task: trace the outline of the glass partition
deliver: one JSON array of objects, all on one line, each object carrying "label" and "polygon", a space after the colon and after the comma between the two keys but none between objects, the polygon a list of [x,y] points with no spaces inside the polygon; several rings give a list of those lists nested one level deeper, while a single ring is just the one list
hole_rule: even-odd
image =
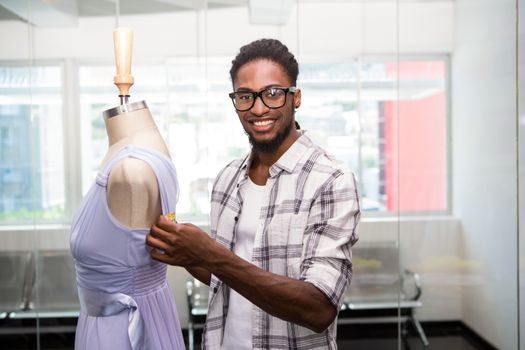
[{"label": "glass partition", "polygon": [[[210,193],[216,175],[225,164],[249,151],[249,144],[227,95],[233,89],[228,70],[241,45],[263,37],[279,38],[296,55],[300,66],[298,85],[302,91],[302,103],[295,116],[301,127],[317,143],[357,175],[363,211],[359,239],[353,250],[354,277],[339,315],[337,336],[339,349],[409,349],[429,344],[429,348],[481,348],[519,349],[524,322],[518,322],[523,310],[523,212],[523,74],[523,0],[489,0],[478,2],[463,0],[416,1],[314,0],[267,1],[247,0],[101,1],[43,2],[27,0],[16,3],[0,0],[0,136],[0,277],[0,344],[38,349],[54,347],[73,348],[78,304],[74,266],[69,250],[70,223],[83,197],[93,183],[109,146],[102,112],[119,104],[118,91],[113,82],[115,71],[112,30],[119,25],[134,31],[131,102],[145,100],[176,164],[181,189],[177,218],[209,229]],[[200,345],[200,324],[205,316],[207,287],[194,283],[184,270],[170,267],[168,275],[189,349]],[[197,304],[198,316],[190,314]],[[195,291],[190,299],[185,293]]]},{"label": "glass partition", "polygon": [[[63,217],[64,201],[59,189],[56,197],[49,193],[49,174],[60,170],[55,158],[39,153],[40,144],[55,150],[53,143],[46,139],[46,132],[55,118],[54,112],[60,104],[60,99],[55,98],[46,103],[46,98],[56,94],[56,83],[60,78],[60,70],[55,67],[37,66],[34,61],[33,42],[31,27],[23,22],[16,22],[16,35],[17,43],[5,46],[7,50],[16,48],[19,54],[17,58],[3,58],[0,64],[0,231],[2,242],[0,250],[0,275],[2,279],[0,286],[0,325],[4,337],[1,343],[14,341],[32,348],[36,348],[39,340],[37,329],[38,324],[35,317],[27,322],[11,316],[18,312],[30,308],[30,299],[29,295],[35,265],[34,257],[38,247],[36,229],[37,222],[41,219],[45,219],[52,211],[56,213],[55,217]],[[15,333],[24,324],[29,330],[22,339],[16,339]],[[3,12],[3,16],[9,21],[16,21],[17,16]],[[23,225],[23,230],[13,232],[18,225]]]},{"label": "glass partition", "polygon": [[[409,2],[399,4],[399,52],[419,50],[409,33],[416,32],[427,36],[429,26],[444,27],[433,20],[446,11],[452,14],[450,27],[445,27],[452,39],[449,49],[441,39],[429,44],[426,50],[435,52],[450,50],[449,62],[435,70],[428,66],[408,67],[399,61],[399,91],[418,74],[431,76],[444,68],[444,78],[439,89],[431,88],[406,100],[400,94],[397,153],[399,168],[397,188],[400,206],[431,204],[438,210],[413,217],[400,217],[400,261],[402,270],[406,267],[420,275],[422,287],[421,305],[416,313],[427,333],[431,346],[447,348],[460,343],[478,348],[518,349],[518,321],[519,299],[517,294],[518,238],[517,162],[516,55],[516,1],[494,1],[472,2],[459,0],[452,2],[436,2],[425,5],[425,11],[432,11],[435,17],[427,22],[416,18],[409,20],[418,4]],[[433,336],[436,324],[443,328],[451,319],[447,330],[438,337]],[[452,331],[455,327],[470,335],[457,338]],[[409,331],[403,339],[411,340]]]},{"label": "glass partition", "polygon": [[518,150],[518,207],[519,233],[518,238],[519,242],[518,249],[518,269],[519,273],[518,278],[519,286],[518,305],[519,303],[518,314],[518,325],[519,323],[518,347],[523,348],[525,341],[525,321],[524,317],[525,311],[525,227],[525,150],[525,19],[525,1],[519,0],[517,4],[518,31],[517,32],[518,37],[517,44],[517,75],[518,79],[517,84],[518,93],[517,106]]},{"label": "glass partition", "polygon": [[18,65],[1,67],[1,85],[4,92],[1,108],[1,138],[2,151],[1,156],[2,185],[0,195],[2,212],[0,219],[4,225],[25,223],[29,220],[48,221],[63,221],[65,204],[64,183],[62,102],[61,84],[62,71],[60,66],[22,66]]}]

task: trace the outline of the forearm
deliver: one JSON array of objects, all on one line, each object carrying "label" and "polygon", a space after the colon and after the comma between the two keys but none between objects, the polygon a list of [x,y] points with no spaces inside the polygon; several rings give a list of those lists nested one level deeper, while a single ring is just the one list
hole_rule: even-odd
[{"label": "forearm", "polygon": [[257,306],[266,312],[287,321],[309,328],[317,332],[321,332],[331,324],[337,314],[337,310],[323,293],[310,283],[271,273],[263,270],[237,256],[225,248],[217,244],[207,259],[206,268],[226,284]]},{"label": "forearm", "polygon": [[290,322],[298,324],[319,332],[327,328],[333,321],[337,314],[337,310],[324,294],[312,284],[265,271],[237,256],[219,243],[211,238],[202,230],[192,224],[176,224],[160,216],[157,225],[153,225],[147,240],[148,245],[156,249],[152,249],[152,257],[156,260],[176,266],[184,267],[197,278],[206,284],[210,282],[210,273],[214,275],[263,310],[270,314]]},{"label": "forearm", "polygon": [[207,270],[203,268],[195,267],[187,267],[186,269],[193,277],[197,279],[201,282],[209,286],[211,278],[211,273]]}]

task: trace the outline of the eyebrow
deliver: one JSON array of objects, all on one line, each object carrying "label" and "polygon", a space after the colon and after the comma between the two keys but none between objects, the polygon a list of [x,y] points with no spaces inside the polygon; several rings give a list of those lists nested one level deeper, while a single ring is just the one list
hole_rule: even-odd
[{"label": "eyebrow", "polygon": [[282,87],[283,87],[282,85],[278,84],[272,84],[265,86],[257,91],[248,88],[242,87],[240,87],[236,90],[234,91],[239,92],[256,92],[264,90],[269,88]]}]

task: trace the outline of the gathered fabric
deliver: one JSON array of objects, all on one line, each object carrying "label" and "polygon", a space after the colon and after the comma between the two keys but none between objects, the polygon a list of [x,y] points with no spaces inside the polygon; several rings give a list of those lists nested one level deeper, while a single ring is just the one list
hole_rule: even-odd
[{"label": "gathered fabric", "polygon": [[143,160],[151,166],[157,178],[163,214],[175,212],[179,189],[174,165],[170,159],[158,151],[132,145],[128,145],[119,151],[107,164],[97,176],[94,184],[84,198],[73,220],[70,241],[71,252],[74,257],[81,310],[76,331],[75,350],[150,350],[168,350],[185,348],[181,329],[173,294],[166,280],[167,265],[151,259],[150,250],[145,241],[150,228],[129,228],[119,223],[110,212],[107,199],[107,185],[110,172],[117,162],[127,157]]}]

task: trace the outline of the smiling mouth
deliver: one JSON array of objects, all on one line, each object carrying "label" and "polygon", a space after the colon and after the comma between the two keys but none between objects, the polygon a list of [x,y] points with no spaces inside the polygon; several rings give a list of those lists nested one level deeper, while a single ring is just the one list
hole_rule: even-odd
[{"label": "smiling mouth", "polygon": [[272,120],[262,120],[258,121],[254,121],[252,122],[255,126],[259,127],[260,126],[266,126],[274,123],[276,121]]}]

